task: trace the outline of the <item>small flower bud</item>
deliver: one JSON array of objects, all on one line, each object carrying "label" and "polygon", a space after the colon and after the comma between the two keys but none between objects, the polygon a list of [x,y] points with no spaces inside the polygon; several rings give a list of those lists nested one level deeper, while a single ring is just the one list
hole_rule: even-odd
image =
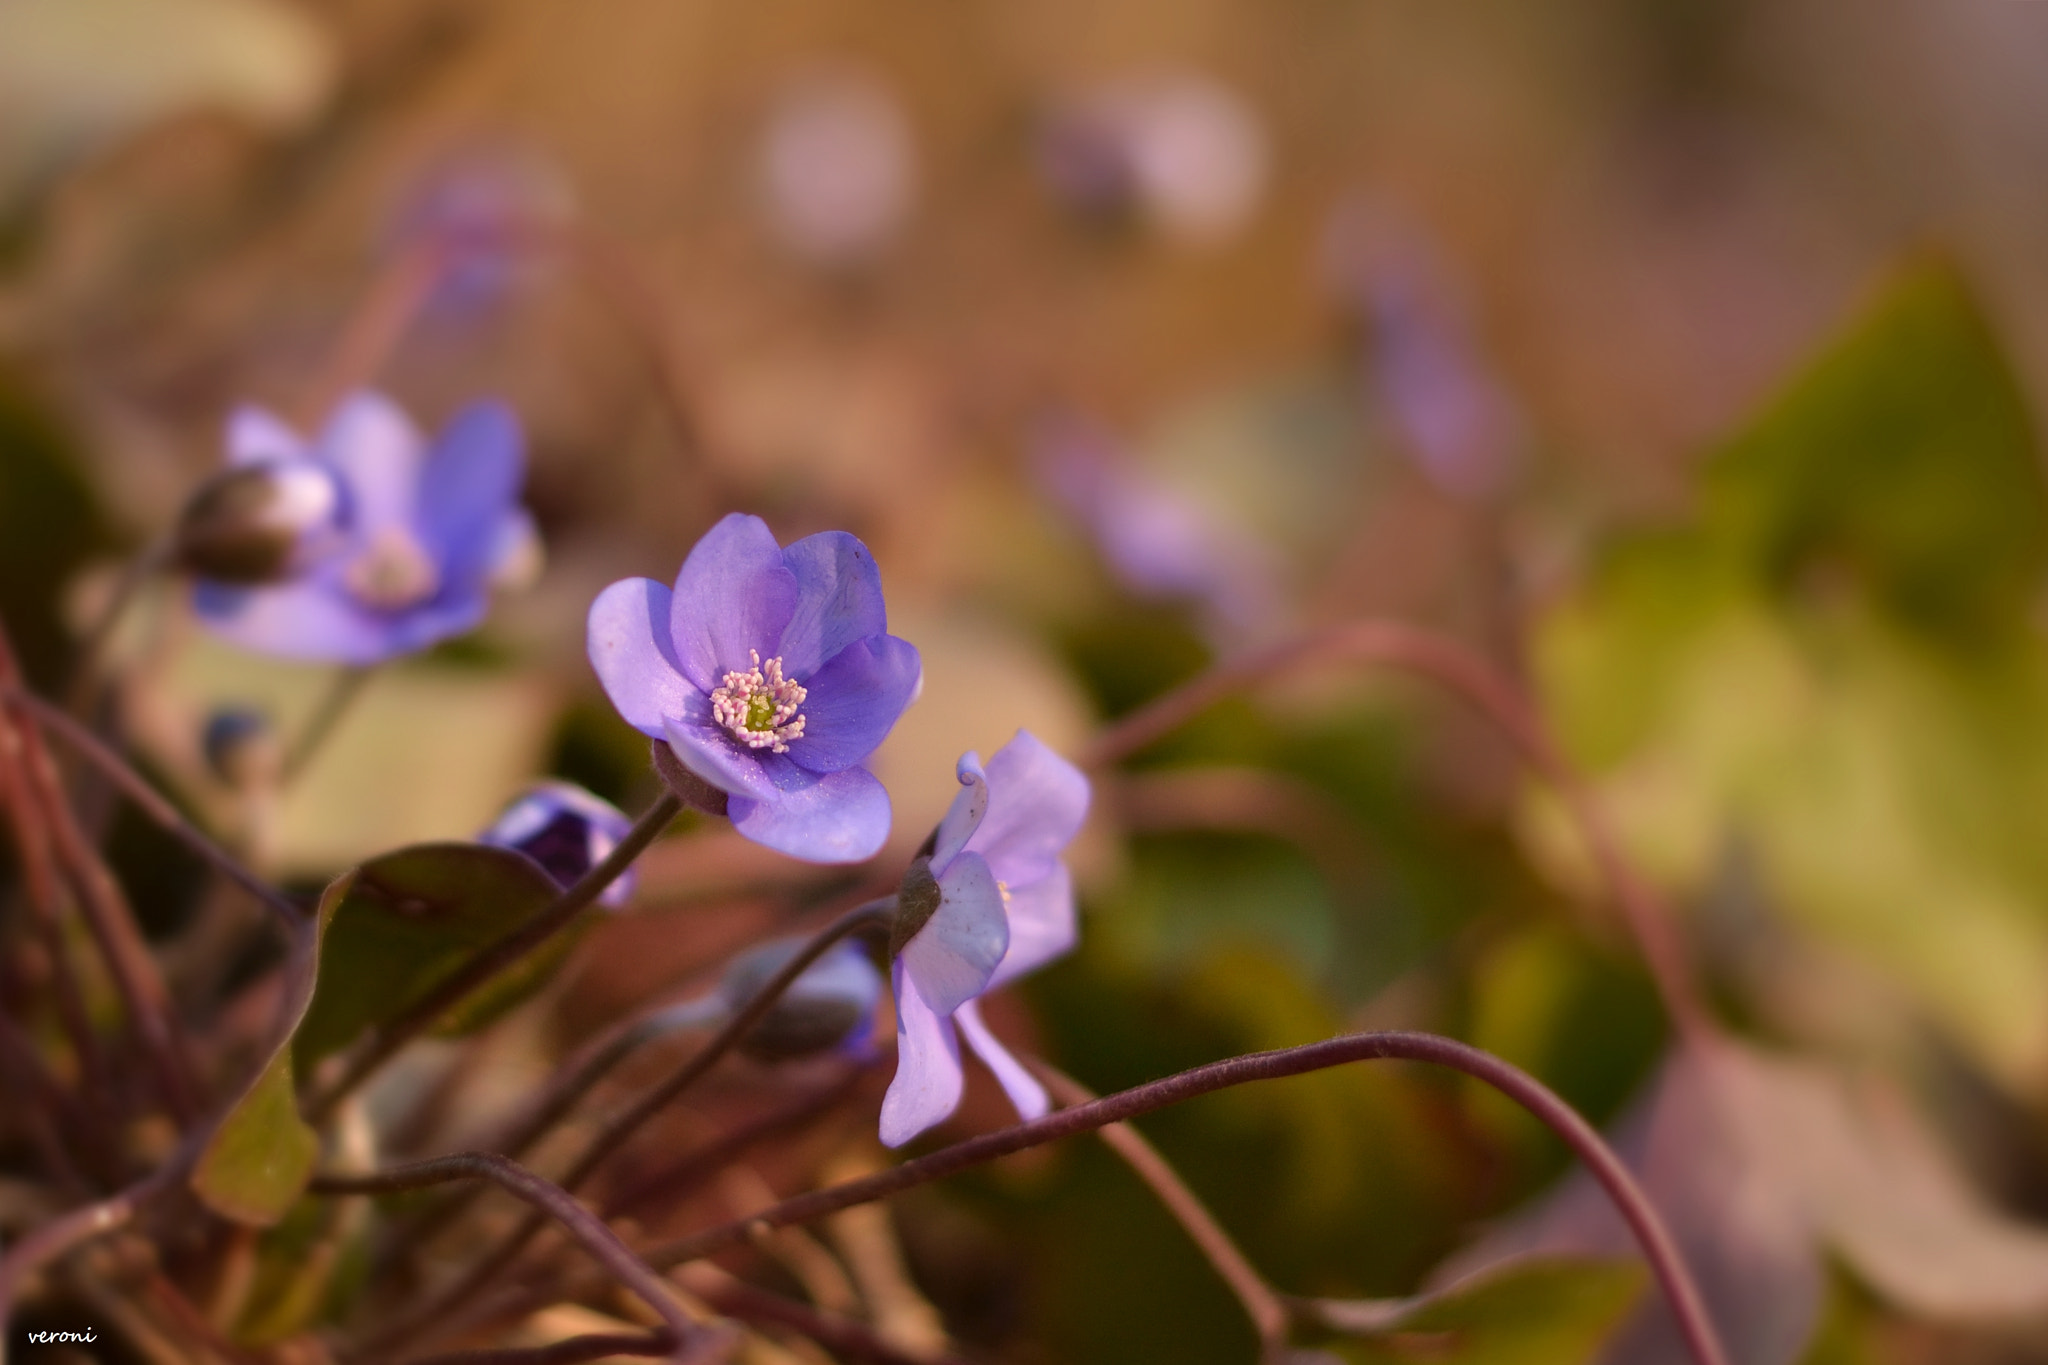
[{"label": "small flower bud", "polygon": [[897,911],[891,924],[889,950],[891,958],[899,955],[904,947],[931,918],[941,904],[942,894],[939,884],[931,870],[931,856],[915,858],[906,871],[899,886]]},{"label": "small flower bud", "polygon": [[[478,837],[480,842],[525,853],[566,889],[604,859],[631,828],[631,822],[622,812],[580,786],[562,781],[538,782],[505,808],[496,821]],[[629,900],[635,883],[630,869],[609,884],[598,903],[615,908]]]},{"label": "small flower bud", "polygon": [[268,714],[252,708],[229,706],[214,711],[206,720],[201,739],[203,756],[212,772],[231,787],[241,790],[276,782],[284,766],[283,746]]},{"label": "small flower bud", "polygon": [[183,508],[173,535],[173,558],[179,566],[200,577],[227,584],[250,587],[291,578],[336,541],[343,513],[342,492],[331,471],[311,461],[292,459],[242,465],[222,472],[200,486]]},{"label": "small flower bud", "polygon": [[[843,942],[830,949],[796,979],[738,1047],[762,1062],[792,1060],[830,1049],[859,1050],[867,1042],[882,984],[879,973],[858,945]],[[727,968],[717,992],[729,1012],[736,1013],[805,945],[802,937],[773,940],[740,956]]]}]

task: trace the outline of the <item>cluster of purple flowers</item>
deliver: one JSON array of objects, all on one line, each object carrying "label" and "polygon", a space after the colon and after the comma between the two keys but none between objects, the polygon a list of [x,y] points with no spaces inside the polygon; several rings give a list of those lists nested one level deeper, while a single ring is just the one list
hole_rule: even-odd
[{"label": "cluster of purple flowers", "polygon": [[[919,651],[889,632],[878,567],[865,544],[846,532],[819,533],[783,546],[760,518],[729,514],[691,549],[672,587],[640,577],[606,587],[589,610],[587,654],[606,693],[626,723],[664,744],[689,774],[723,797],[724,812],[740,835],[792,857],[831,865],[864,861],[882,850],[891,830],[890,797],[866,763],[923,686]],[[479,623],[494,581],[536,546],[531,519],[519,505],[523,445],[516,419],[494,402],[467,408],[429,445],[391,401],[365,392],[349,398],[310,442],[264,411],[241,410],[228,425],[229,469],[192,500],[180,525],[177,553],[196,578],[195,610],[213,631],[245,647],[294,658],[365,666],[424,648]],[[1060,856],[1087,814],[1088,779],[1029,733],[1021,731],[985,764],[971,751],[957,765],[961,791],[900,890],[892,947],[899,1066],[880,1115],[883,1141],[898,1146],[952,1114],[963,1091],[960,1032],[1027,1118],[1046,1111],[1046,1091],[986,1028],[978,997],[1069,950],[1076,937],[1073,885]],[[565,888],[583,876],[624,839],[631,822],[611,805],[571,783],[540,783],[509,805],[479,840],[527,854]],[[867,1047],[879,983],[866,959],[843,947],[806,973],[789,996],[797,1036],[829,1017],[841,1046]],[[744,960],[706,1009],[730,1012],[794,947],[770,944]],[[632,881],[621,877],[602,896],[613,907],[631,897]]]}]

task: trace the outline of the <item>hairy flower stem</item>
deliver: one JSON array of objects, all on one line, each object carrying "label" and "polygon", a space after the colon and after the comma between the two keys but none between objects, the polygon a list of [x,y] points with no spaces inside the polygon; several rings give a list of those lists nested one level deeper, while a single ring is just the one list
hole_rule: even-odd
[{"label": "hairy flower stem", "polygon": [[[754,1029],[801,974],[836,943],[865,928],[885,926],[894,910],[894,897],[886,897],[854,907],[814,935],[709,1041],[666,1078],[605,1124],[560,1182],[565,1189],[575,1191],[648,1120],[704,1075]],[[393,1344],[445,1319],[486,1287],[511,1264],[545,1225],[538,1215],[528,1217],[492,1252],[434,1298],[401,1321],[388,1324],[359,1344],[356,1354],[366,1357],[380,1356]]]},{"label": "hairy flower stem", "polygon": [[359,698],[375,669],[357,666],[344,668],[336,673],[284,759],[279,778],[280,788],[289,788],[318,755]]},{"label": "hairy flower stem", "polygon": [[600,1263],[645,1302],[662,1320],[673,1344],[670,1359],[678,1365],[706,1360],[726,1344],[723,1334],[699,1328],[681,1308],[666,1282],[638,1258],[599,1217],[582,1206],[568,1192],[506,1157],[470,1151],[363,1175],[320,1175],[311,1180],[308,1192],[320,1195],[380,1194],[410,1191],[454,1180],[488,1179],[559,1224]]},{"label": "hairy flower stem", "polygon": [[1291,1076],[1357,1061],[1388,1059],[1426,1062],[1471,1075],[1506,1095],[1557,1133],[1586,1165],[1627,1222],[1659,1282],[1697,1365],[1728,1365],[1725,1353],[1688,1267],[1655,1208],[1627,1168],[1586,1120],[1540,1082],[1495,1056],[1455,1040],[1422,1033],[1388,1032],[1346,1035],[1318,1043],[1236,1057],[1203,1066],[947,1147],[877,1174],[801,1195],[742,1218],[651,1248],[644,1259],[659,1270],[746,1243],[768,1230],[805,1223],[842,1209],[876,1200],[1044,1143],[1129,1120],[1191,1098],[1252,1081]]},{"label": "hairy flower stem", "polygon": [[[1291,1315],[1281,1296],[1265,1280],[1192,1189],[1188,1187],[1166,1159],[1130,1124],[1116,1121],[1098,1129],[1100,1137],[1154,1193],[1241,1302],[1259,1338],[1261,1365],[1280,1365],[1286,1350]],[[1030,1057],[1024,1062],[1061,1106],[1070,1107],[1096,1101],[1100,1097],[1044,1061]]]},{"label": "hairy flower stem", "polygon": [[681,800],[666,792],[646,810],[611,852],[546,908],[449,975],[412,1006],[373,1032],[334,1084],[306,1106],[306,1118],[316,1125],[325,1122],[340,1102],[366,1081],[383,1063],[485,983],[525,958],[575,919],[651,845],[683,809]]},{"label": "hairy flower stem", "polygon": [[1367,619],[1349,622],[1224,663],[1115,722],[1099,734],[1079,761],[1087,768],[1104,768],[1149,746],[1224,697],[1270,677],[1322,662],[1357,661],[1385,664],[1427,677],[1463,698],[1503,732],[1533,770],[1559,794],[1644,959],[1675,1028],[1691,1039],[1711,1036],[1715,1031],[1668,910],[1622,854],[1619,841],[1583,778],[1574,770],[1523,690],[1467,648],[1438,634],[1399,622]]},{"label": "hairy flower stem", "polygon": [[189,821],[140,774],[86,726],[53,704],[15,686],[0,687],[0,699],[23,708],[46,733],[53,734],[107,778],[138,810],[185,845],[227,879],[242,887],[290,926],[296,926],[305,920],[306,911],[251,871]]}]

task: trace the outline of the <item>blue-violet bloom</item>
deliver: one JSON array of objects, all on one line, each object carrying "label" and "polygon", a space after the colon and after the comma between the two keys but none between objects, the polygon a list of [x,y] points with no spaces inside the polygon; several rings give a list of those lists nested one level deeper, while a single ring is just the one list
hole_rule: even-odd
[{"label": "blue-violet bloom", "polygon": [[613,583],[592,603],[588,626],[588,655],[608,695],[626,722],[651,737],[666,739],[681,765],[728,796],[727,816],[744,837],[794,857],[820,863],[857,863],[878,852],[888,835],[892,810],[884,787],[863,765],[921,686],[921,664],[916,648],[889,634],[878,570],[868,549],[850,533],[824,532],[781,547],[763,520],[735,512],[705,533],[683,564],[673,590],[649,579]]},{"label": "blue-violet bloom", "polygon": [[[956,772],[963,787],[937,829],[928,874],[936,883],[936,906],[900,947],[892,966],[898,1035],[898,1068],[882,1104],[879,1133],[884,1144],[897,1147],[951,1115],[961,1099],[963,1080],[955,1023],[1026,1120],[1044,1114],[1049,1106],[1044,1089],[989,1031],[978,1010],[977,997],[1066,953],[1077,938],[1072,878],[1059,856],[1081,828],[1091,791],[1083,772],[1022,729],[985,766],[973,751],[962,756]],[[920,879],[914,864],[906,888]]]},{"label": "blue-violet bloom", "polygon": [[[477,836],[479,842],[522,852],[535,861],[566,890],[610,854],[630,830],[632,821],[614,806],[579,785],[557,780],[547,780],[535,783],[505,808],[490,827]],[[599,897],[599,903],[613,909],[626,904],[632,893],[636,876],[630,867],[610,884]]]},{"label": "blue-violet bloom", "polygon": [[530,515],[517,502],[523,478],[523,436],[512,412],[496,401],[475,404],[455,416],[430,448],[402,411],[380,394],[364,391],[345,399],[316,438],[308,443],[279,419],[259,409],[241,408],[229,421],[230,465],[319,466],[332,474],[341,492],[339,531],[331,548],[287,581],[258,587],[199,579],[194,598],[198,616],[214,633],[245,648],[286,657],[361,666],[417,651],[473,628],[486,613],[490,589],[508,570],[532,562],[538,545]]}]

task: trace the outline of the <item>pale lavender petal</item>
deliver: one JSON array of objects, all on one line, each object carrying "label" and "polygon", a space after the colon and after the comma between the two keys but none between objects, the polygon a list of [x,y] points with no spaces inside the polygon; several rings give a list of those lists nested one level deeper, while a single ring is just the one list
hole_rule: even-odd
[{"label": "pale lavender petal", "polygon": [[953,1024],[926,1004],[900,958],[892,969],[898,1031],[898,1066],[880,1109],[880,1140],[889,1147],[899,1146],[950,1116],[959,1105],[964,1081]]},{"label": "pale lavender petal", "polygon": [[489,594],[480,582],[448,584],[434,599],[398,614],[372,614],[384,622],[388,644],[393,655],[414,653],[470,630],[480,624],[488,612]]},{"label": "pale lavender petal", "polygon": [[1049,1098],[1042,1085],[1001,1043],[988,1028],[980,1015],[977,1001],[968,1001],[954,1014],[954,1020],[971,1048],[996,1077],[1017,1110],[1021,1120],[1028,1121],[1042,1116],[1050,1110]]},{"label": "pale lavender petal", "polygon": [[800,860],[828,864],[858,863],[873,857],[887,840],[891,821],[890,801],[883,785],[864,768],[849,768],[821,777],[803,772],[778,755],[763,764],[781,789],[773,802],[734,795],[729,804],[729,819],[743,837]]},{"label": "pale lavender petal", "polygon": [[990,989],[1030,972],[1070,951],[1077,939],[1077,922],[1071,877],[1065,865],[1055,865],[1052,874],[1027,885],[1010,885],[1007,909],[1010,934],[1009,948],[990,980]]},{"label": "pale lavender petal", "polygon": [[783,551],[761,518],[735,513],[727,515],[699,540],[685,560],[676,582],[672,616],[673,641],[685,676],[705,694],[720,686],[725,672],[748,668],[750,650],[759,651],[763,661],[771,657],[796,609],[797,577],[783,562]]},{"label": "pale lavender petal", "polygon": [[943,874],[977,830],[985,816],[989,805],[989,791],[986,777],[978,754],[970,750],[962,755],[956,765],[956,775],[963,788],[955,797],[938,828],[932,855],[932,868],[935,876]]},{"label": "pale lavender petal", "polygon": [[629,725],[652,737],[663,737],[667,719],[684,717],[686,701],[698,695],[683,676],[673,654],[669,630],[671,590],[654,580],[638,578],[613,583],[597,596],[588,614],[587,653],[609,699]]},{"label": "pale lavender petal", "polygon": [[229,415],[226,437],[228,463],[235,466],[307,458],[309,454],[304,438],[280,418],[264,409],[252,406],[241,406]]},{"label": "pale lavender petal", "polygon": [[[788,795],[778,784],[767,766],[772,760],[787,764],[765,750],[751,750],[737,743],[729,732],[718,726],[668,717],[662,730],[678,760],[696,776],[735,797],[749,797],[769,803],[779,803]],[[793,769],[814,785],[816,779]]]},{"label": "pale lavender petal", "polygon": [[1021,729],[986,765],[991,794],[988,815],[967,845],[971,850],[983,854],[1000,880],[1014,887],[1039,881],[1059,865],[1059,856],[1080,829],[1088,808],[1090,792],[1088,778],[1076,767],[1027,732]]},{"label": "pale lavender petal", "polygon": [[850,533],[835,531],[808,536],[783,549],[783,562],[795,575],[799,590],[794,614],[783,632],[777,652],[783,658],[785,675],[803,681],[856,640],[887,633],[887,621],[878,568],[866,546]]},{"label": "pale lavender petal", "polygon": [[841,651],[809,680],[802,712],[806,722],[802,738],[791,745],[790,758],[805,769],[820,773],[834,772],[860,763],[882,742],[914,695],[921,677],[921,660],[915,647],[893,636],[879,635],[856,641]]},{"label": "pale lavender petal", "polygon": [[925,1000],[942,1013],[950,1013],[985,989],[1009,944],[1009,929],[1001,891],[985,861],[970,852],[960,855],[938,880],[941,901],[934,913],[901,950],[900,957],[914,977]]},{"label": "pale lavender petal", "polygon": [[424,444],[405,412],[387,398],[372,391],[361,391],[346,399],[330,418],[316,441],[317,452],[341,473],[352,500],[353,522],[359,533],[389,525],[413,525]]},{"label": "pale lavender petal", "polygon": [[498,402],[481,402],[464,409],[452,420],[434,444],[420,476],[416,529],[448,578],[481,578],[489,571],[507,509],[515,506],[524,475],[524,440],[517,419],[508,407]]},{"label": "pale lavender petal", "polygon": [[194,611],[214,634],[244,649],[295,659],[346,664],[373,664],[404,652],[405,646],[394,639],[392,618],[364,612],[335,584],[318,577],[265,588],[243,589],[202,581],[194,585]]}]

